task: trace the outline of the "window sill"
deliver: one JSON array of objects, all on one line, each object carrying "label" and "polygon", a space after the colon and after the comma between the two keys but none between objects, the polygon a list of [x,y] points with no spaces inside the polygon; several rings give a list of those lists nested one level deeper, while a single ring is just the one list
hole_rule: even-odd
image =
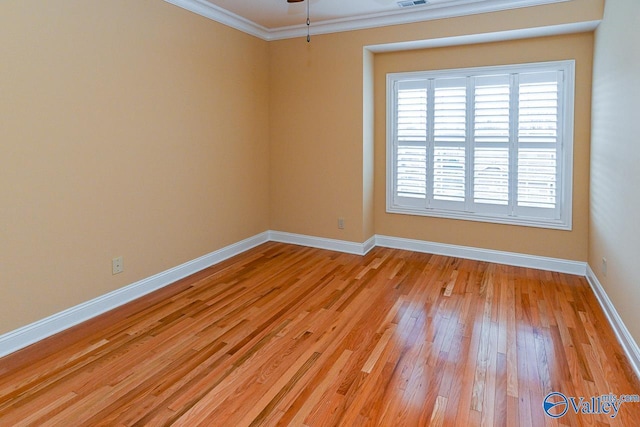
[{"label": "window sill", "polygon": [[522,217],[503,216],[454,211],[430,209],[418,209],[401,206],[387,206],[386,212],[393,214],[400,214],[448,219],[481,222],[510,225],[539,228],[568,231],[572,231],[572,225],[570,219],[566,221],[549,219]]}]

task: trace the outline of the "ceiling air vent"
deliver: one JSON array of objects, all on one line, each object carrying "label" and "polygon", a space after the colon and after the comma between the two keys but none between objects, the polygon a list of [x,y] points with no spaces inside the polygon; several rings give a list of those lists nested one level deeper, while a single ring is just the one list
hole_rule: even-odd
[{"label": "ceiling air vent", "polygon": [[426,0],[403,0],[397,2],[398,6],[402,8],[409,7],[424,5],[425,5],[429,2]]}]

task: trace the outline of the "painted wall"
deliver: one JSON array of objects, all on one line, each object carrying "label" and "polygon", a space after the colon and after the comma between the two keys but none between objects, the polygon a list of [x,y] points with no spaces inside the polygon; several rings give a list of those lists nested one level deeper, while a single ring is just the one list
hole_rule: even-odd
[{"label": "painted wall", "polygon": [[[264,42],[161,1],[99,0],[3,0],[0,5],[0,334],[155,274],[268,229],[268,73],[268,45]],[[122,254],[126,271],[114,277],[111,273],[111,258]]]},{"label": "painted wall", "polygon": [[[640,253],[640,223],[637,213],[640,209],[640,146],[639,142],[640,128],[639,112],[640,98],[640,35],[636,29],[640,20],[640,3],[636,0],[609,0],[606,5],[603,21],[596,33],[595,44],[593,94],[591,168],[591,197],[589,238],[589,263],[636,341],[640,343],[640,281],[637,270]],[[602,257],[607,258],[607,272],[602,269]]]},{"label": "painted wall", "polygon": [[[270,42],[270,164],[271,226],[273,230],[359,242],[363,242],[363,46],[352,42],[349,32],[312,37],[311,44],[302,38]],[[337,230],[338,217],[345,218],[345,230]]]},{"label": "painted wall", "polygon": [[[582,261],[586,261],[588,236],[590,112],[593,33],[581,34],[442,48],[382,54],[376,55],[375,70],[376,151],[375,178],[376,234],[530,254]],[[415,216],[386,213],[386,73],[471,67],[561,60],[574,59],[576,63],[573,199],[573,227],[571,231],[567,231]]]},{"label": "painted wall", "polygon": [[[602,16],[603,0],[585,0],[422,23],[315,36],[309,45],[302,38],[267,43],[161,1],[99,0],[3,0],[0,5],[0,335],[268,229],[360,242],[386,230],[378,208],[379,123],[375,125],[375,56],[364,49],[370,45],[597,20]],[[482,224],[477,226],[475,239],[451,234],[443,242],[510,250],[512,246],[482,241]],[[559,256],[572,251],[570,246],[533,235],[540,255]],[[408,219],[397,226],[418,238],[436,239],[418,234],[423,226]],[[126,272],[111,276],[111,258],[122,254]],[[337,217],[345,218],[345,230],[337,228]]]},{"label": "painted wall", "polygon": [[[302,38],[270,42],[270,160],[271,228],[275,230],[359,242],[363,242],[375,233],[584,261],[587,257],[589,117],[592,36],[565,37],[496,45],[435,49],[426,53],[375,54],[373,60],[366,50],[367,46],[415,40],[424,40],[598,20],[602,17],[603,0],[582,0],[500,12],[333,34],[313,36],[310,45]],[[564,232],[509,226],[495,226],[484,223],[466,223],[408,216],[387,217],[384,211],[384,151],[380,149],[384,136],[384,107],[380,95],[383,67],[398,68],[400,60],[409,65],[420,56],[419,69],[450,64],[498,63],[572,58],[579,57],[579,95],[577,105],[579,115],[576,131],[576,166],[574,232]],[[345,230],[338,230],[337,217],[345,217]],[[370,154],[371,132],[375,141],[375,157]],[[375,103],[373,115],[363,100]],[[366,93],[367,88],[375,88],[375,94]]]}]

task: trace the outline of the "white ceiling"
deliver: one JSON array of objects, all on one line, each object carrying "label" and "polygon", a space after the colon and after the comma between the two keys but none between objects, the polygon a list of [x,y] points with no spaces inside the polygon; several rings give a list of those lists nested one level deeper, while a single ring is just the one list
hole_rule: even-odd
[{"label": "white ceiling", "polygon": [[573,0],[427,0],[427,4],[401,8],[398,4],[398,0],[305,0],[298,3],[289,3],[285,0],[164,0],[170,3],[268,40],[300,36],[302,29],[306,34],[306,23],[307,5],[310,10],[311,32],[317,34],[415,22],[532,6]]},{"label": "white ceiling", "polygon": [[[330,20],[343,19],[353,19],[383,13],[410,13],[409,9],[415,11],[419,9],[441,7],[445,4],[486,2],[488,0],[429,0],[427,5],[414,6],[410,8],[400,8],[395,0],[310,0],[309,6],[311,18],[314,23],[318,23]],[[285,0],[205,0],[235,14],[243,17],[267,29],[273,29],[305,24],[308,0],[297,3],[289,3]]]}]

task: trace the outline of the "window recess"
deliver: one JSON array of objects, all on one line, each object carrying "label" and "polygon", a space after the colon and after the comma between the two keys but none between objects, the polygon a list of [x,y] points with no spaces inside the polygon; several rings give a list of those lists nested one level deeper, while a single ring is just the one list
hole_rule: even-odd
[{"label": "window recess", "polygon": [[387,82],[387,212],[413,214],[571,230],[574,65],[574,61],[553,62],[495,67],[388,74]]}]

